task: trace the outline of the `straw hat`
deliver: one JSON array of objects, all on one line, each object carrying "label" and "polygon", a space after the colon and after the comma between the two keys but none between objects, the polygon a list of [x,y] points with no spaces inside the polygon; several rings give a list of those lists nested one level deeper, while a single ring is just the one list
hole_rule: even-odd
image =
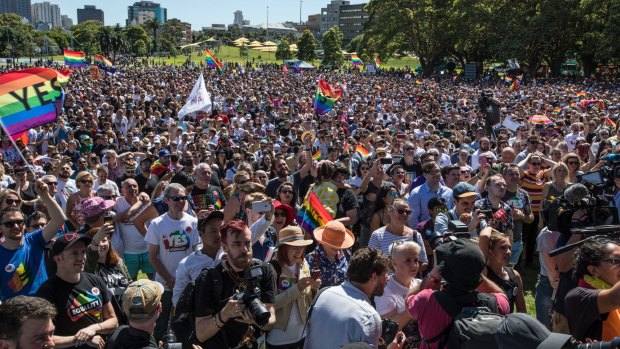
[{"label": "straw hat", "polygon": [[355,240],[353,233],[349,230],[339,221],[329,221],[325,226],[314,229],[314,238],[321,244],[330,247],[338,249],[345,249],[351,247]]},{"label": "straw hat", "polygon": [[313,131],[304,131],[302,135],[301,136],[301,141],[304,142],[305,138],[309,136],[310,137],[310,142],[311,144],[314,143],[316,136],[315,132]]},{"label": "straw hat", "polygon": [[283,245],[298,246],[306,246],[312,244],[313,241],[305,239],[304,231],[298,226],[289,226],[284,228],[279,232],[278,237],[278,241],[277,248]]}]

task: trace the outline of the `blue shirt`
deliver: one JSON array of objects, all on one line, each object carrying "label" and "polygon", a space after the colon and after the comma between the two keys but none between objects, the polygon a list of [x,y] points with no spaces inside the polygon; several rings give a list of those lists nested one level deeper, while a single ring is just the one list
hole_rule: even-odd
[{"label": "blue shirt", "polygon": [[315,269],[320,269],[320,273],[321,287],[323,287],[339,285],[346,280],[346,275],[348,268],[348,257],[342,250],[338,251],[337,256],[335,261],[333,261],[326,256],[323,247],[319,244],[314,251],[308,254],[305,258],[309,265],[310,270]]},{"label": "blue shirt", "polygon": [[409,220],[410,225],[409,226],[415,229],[419,222],[427,220],[431,218],[431,216],[428,210],[428,203],[431,198],[438,197],[445,198],[448,208],[452,208],[453,203],[452,196],[452,190],[440,183],[437,192],[433,192],[427,182],[422,185],[412,190],[409,196],[408,201],[410,209],[413,211]]},{"label": "blue shirt", "polygon": [[44,261],[44,249],[46,242],[42,234],[42,228],[31,233],[25,235],[23,244],[20,248],[13,250],[8,249],[0,244],[0,300],[4,301],[9,298],[19,295],[23,295],[34,296],[40,287],[48,278]]}]

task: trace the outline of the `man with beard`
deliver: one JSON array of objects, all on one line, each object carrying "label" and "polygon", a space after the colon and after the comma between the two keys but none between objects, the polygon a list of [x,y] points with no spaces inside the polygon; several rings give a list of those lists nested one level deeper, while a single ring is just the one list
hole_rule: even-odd
[{"label": "man with beard", "polygon": [[[352,257],[347,272],[347,280],[343,284],[326,289],[316,300],[311,316],[307,324],[307,334],[304,349],[339,348],[346,344],[359,342],[369,344],[371,348],[377,348],[381,333],[381,318],[370,302],[371,297],[382,295],[388,279],[387,274],[389,259],[377,249],[363,248],[356,251]],[[340,335],[325,335],[333,332],[337,328]]]},{"label": "man with beard", "polygon": [[58,180],[56,198],[61,204],[63,211],[66,212],[66,208],[67,202],[69,196],[77,191],[77,187],[75,181],[72,179],[70,179],[72,172],[69,157],[64,157],[56,169],[54,174]]},{"label": "man with beard", "polygon": [[435,219],[435,233],[442,235],[448,233],[449,222],[452,220],[459,220],[468,226],[468,230],[472,237],[478,236],[478,232],[486,227],[485,214],[480,212],[480,210],[474,210],[474,205],[478,194],[472,185],[464,182],[461,182],[454,187],[452,191],[453,203],[454,207],[448,211],[438,214]]},{"label": "man with beard", "polygon": [[138,184],[139,191],[145,193],[150,196],[156,186],[159,182],[159,177],[151,173],[151,166],[153,165],[153,161],[149,158],[143,158],[140,163],[140,173],[135,175],[134,178]]},{"label": "man with beard", "polygon": [[155,339],[159,341],[166,331],[172,304],[172,291],[176,282],[175,273],[181,260],[193,252],[199,241],[197,226],[197,219],[184,212],[188,198],[185,187],[177,183],[172,183],[164,189],[164,201],[168,206],[168,212],[154,219],[150,223],[144,240],[149,244],[149,262],[154,267],[156,274],[155,281],[162,283],[166,288],[161,300],[163,308],[155,329]]},{"label": "man with beard", "polygon": [[[196,336],[199,341],[206,344],[204,347],[220,349],[257,347],[247,342],[256,340],[264,343],[264,338],[260,332],[270,330],[276,322],[274,305],[275,301],[275,284],[273,272],[269,265],[261,261],[252,258],[252,242],[250,228],[242,221],[236,219],[226,223],[220,228],[221,244],[224,251],[227,255],[226,260],[209,270],[204,277],[199,279],[196,286],[195,294],[196,304],[195,319]],[[259,267],[261,272],[256,281],[256,285],[260,290],[260,300],[270,313],[269,321],[260,329],[243,301],[235,300],[232,296],[239,291],[248,292],[246,274],[253,267]]]},{"label": "man with beard", "polygon": [[196,212],[207,210],[222,209],[226,204],[226,200],[221,188],[210,184],[211,182],[212,168],[206,163],[201,163],[196,166],[195,173],[195,177],[196,181],[190,195],[195,205]]},{"label": "man with beard", "polygon": [[472,171],[476,171],[481,165],[479,161],[480,156],[484,153],[490,151],[490,140],[486,137],[482,137],[479,142],[479,148],[471,157],[471,163]]},{"label": "man with beard", "polygon": [[272,179],[268,182],[265,190],[265,194],[272,198],[277,198],[277,190],[281,184],[287,181],[294,183],[294,187],[298,187],[300,182],[301,176],[299,171],[291,175],[288,166],[284,157],[280,155],[278,155],[275,160],[274,166],[277,177]]}]

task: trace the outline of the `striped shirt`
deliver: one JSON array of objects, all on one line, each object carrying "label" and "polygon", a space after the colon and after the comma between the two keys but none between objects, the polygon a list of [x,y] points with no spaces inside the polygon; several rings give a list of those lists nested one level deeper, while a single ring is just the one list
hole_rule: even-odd
[{"label": "striped shirt", "polygon": [[520,187],[528,193],[530,197],[531,201],[531,210],[534,214],[538,214],[541,210],[542,192],[545,182],[545,175],[542,170],[538,175],[533,174],[526,170],[524,176],[520,181]]},{"label": "striped shirt", "polygon": [[373,232],[370,238],[368,245],[369,248],[375,248],[381,250],[385,255],[390,256],[390,246],[395,242],[401,240],[409,241],[413,241],[417,243],[420,247],[419,259],[420,263],[428,263],[428,259],[424,245],[424,242],[420,233],[414,230],[412,236],[407,236],[395,235],[385,230],[387,226],[382,226],[384,227],[379,228]]}]

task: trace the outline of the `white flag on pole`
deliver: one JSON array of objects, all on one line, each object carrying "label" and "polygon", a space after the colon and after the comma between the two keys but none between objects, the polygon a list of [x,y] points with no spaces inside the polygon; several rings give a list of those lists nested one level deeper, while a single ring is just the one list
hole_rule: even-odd
[{"label": "white flag on pole", "polygon": [[198,111],[210,111],[212,106],[210,96],[206,89],[205,84],[202,72],[194,86],[185,104],[179,112],[178,114],[179,118],[181,118],[186,115]]}]

